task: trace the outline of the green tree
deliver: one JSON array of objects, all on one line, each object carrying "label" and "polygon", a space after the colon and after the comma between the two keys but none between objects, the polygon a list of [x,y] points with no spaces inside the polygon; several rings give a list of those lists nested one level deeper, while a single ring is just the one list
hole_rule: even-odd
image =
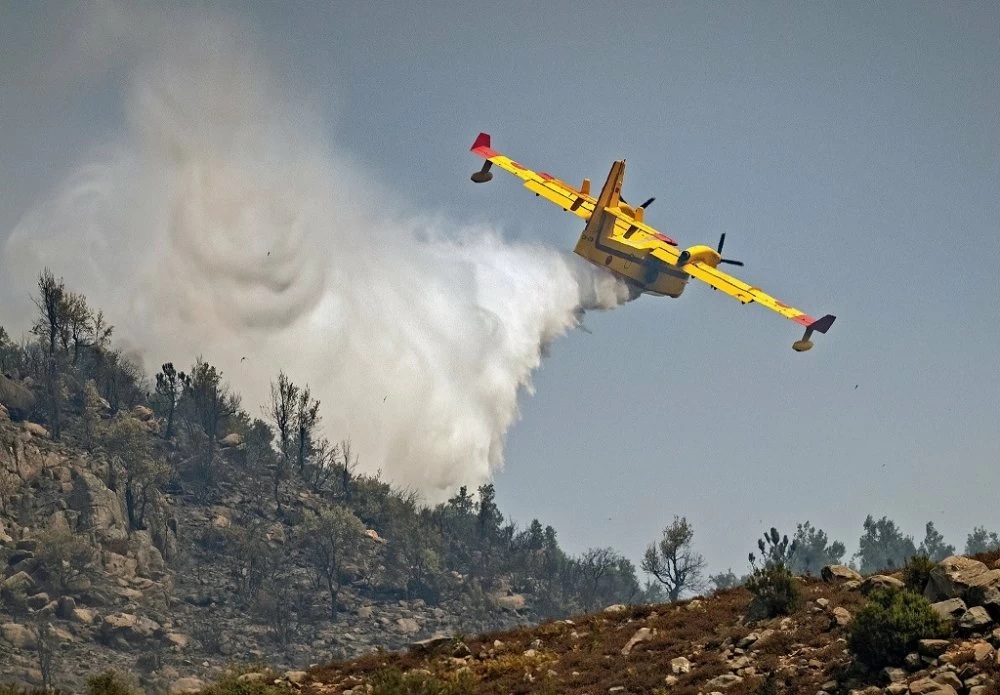
[{"label": "green tree", "polygon": [[709,575],[708,582],[713,586],[713,592],[717,592],[737,587],[744,583],[745,579],[739,577],[729,568],[726,572],[718,573],[713,575]]},{"label": "green tree", "polygon": [[918,553],[911,536],[904,536],[893,521],[884,516],[877,521],[869,514],[863,523],[864,533],[859,540],[859,549],[854,557],[860,559],[860,573],[869,574],[884,569],[893,569],[901,567],[910,558]]},{"label": "green tree", "polygon": [[372,541],[365,533],[365,527],[357,516],[345,507],[337,505],[308,520],[304,528],[303,542],[318,579],[326,585],[331,599],[331,618],[335,620],[337,615],[337,601],[339,593],[348,576],[348,568],[352,566],[356,568],[362,567],[373,555]]},{"label": "green tree", "polygon": [[684,590],[697,591],[703,587],[702,577],[706,564],[702,556],[692,550],[693,526],[683,517],[675,516],[671,525],[664,529],[662,538],[655,544],[651,544],[646,550],[640,567],[643,571],[654,576],[665,588],[670,601],[675,603]]},{"label": "green tree", "polygon": [[936,530],[932,521],[928,521],[925,528],[925,537],[918,549],[917,554],[928,558],[934,562],[939,562],[944,559],[955,554],[955,547],[945,542],[942,534]]},{"label": "green tree", "polygon": [[222,373],[199,357],[184,384],[183,393],[183,401],[189,421],[202,436],[204,443],[200,462],[203,475],[210,480],[214,475],[215,454],[223,423],[239,411],[239,400],[222,381]]},{"label": "green tree", "polygon": [[126,507],[131,530],[141,530],[146,528],[145,520],[148,506],[154,495],[154,491],[165,485],[170,476],[170,470],[167,464],[154,456],[144,424],[133,416],[120,413],[109,425],[102,438],[102,442],[115,463],[124,471],[124,487]]},{"label": "green tree", "polygon": [[1000,536],[995,532],[988,532],[986,528],[982,526],[976,526],[968,536],[966,544],[965,553],[968,556],[1000,550]]},{"label": "green tree", "polygon": [[848,645],[861,661],[871,667],[900,665],[908,653],[915,652],[919,640],[941,637],[947,633],[947,626],[925,598],[911,591],[893,588],[875,590],[870,596],[867,603],[858,611],[851,624]]},{"label": "green tree", "polygon": [[751,552],[748,557],[752,571],[745,584],[755,598],[750,608],[751,612],[760,611],[764,617],[772,617],[793,612],[801,603],[801,592],[796,579],[789,568],[789,564],[798,547],[795,541],[789,542],[789,537],[780,535],[776,528],[772,527],[758,542],[758,548],[761,554],[761,564],[757,565],[757,557]]},{"label": "green tree", "polygon": [[838,540],[830,543],[826,533],[812,526],[808,520],[803,524],[798,524],[793,540],[795,545],[795,550],[789,559],[789,569],[795,574],[818,575],[823,566],[831,564],[839,564],[846,551],[844,544]]},{"label": "green tree", "polygon": [[167,422],[163,437],[168,440],[173,436],[175,416],[178,404],[182,396],[187,377],[183,371],[178,372],[171,361],[162,365],[161,370],[155,377],[155,395],[154,404],[158,405],[158,410],[167,417]]}]

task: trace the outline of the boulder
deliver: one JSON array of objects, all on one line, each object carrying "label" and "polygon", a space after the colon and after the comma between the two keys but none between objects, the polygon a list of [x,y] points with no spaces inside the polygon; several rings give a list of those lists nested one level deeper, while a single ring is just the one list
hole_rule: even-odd
[{"label": "boulder", "polygon": [[960,618],[964,615],[967,609],[966,604],[960,598],[953,598],[931,604],[931,608],[943,618],[951,620],[956,620]]},{"label": "boulder", "polygon": [[627,643],[621,650],[621,654],[624,656],[628,656],[636,645],[644,641],[648,641],[652,637],[653,633],[651,629],[647,627],[644,627],[637,630]]},{"label": "boulder", "polygon": [[961,629],[968,631],[982,631],[994,622],[986,609],[980,606],[974,606],[966,611],[959,619],[958,624]]},{"label": "boulder", "polygon": [[950,685],[943,684],[929,678],[922,678],[910,683],[909,692],[913,695],[957,695],[956,690]]},{"label": "boulder", "polygon": [[852,621],[853,617],[849,611],[842,607],[835,607],[831,613],[831,626],[842,627],[846,627]]},{"label": "boulder", "polygon": [[7,594],[21,594],[19,593],[29,594],[35,590],[36,584],[30,575],[25,571],[18,571],[0,583],[0,592]]},{"label": "boulder", "polygon": [[743,682],[743,678],[734,674],[723,674],[709,680],[705,685],[709,688],[714,689],[727,689]]},{"label": "boulder", "polygon": [[414,634],[420,631],[420,627],[416,620],[412,618],[398,618],[396,622],[397,629],[405,634]]},{"label": "boulder", "polygon": [[828,582],[839,581],[847,581],[854,580],[859,581],[862,579],[861,575],[849,567],[842,565],[826,565],[821,570],[821,575],[824,581]]},{"label": "boulder", "polygon": [[108,643],[120,638],[130,645],[135,645],[153,637],[162,632],[161,626],[154,621],[147,618],[127,613],[116,613],[104,617],[100,629],[101,639]]},{"label": "boulder", "polygon": [[679,657],[672,659],[670,663],[671,671],[674,675],[686,674],[691,671],[692,665],[690,661],[685,657]]},{"label": "boulder", "polygon": [[84,469],[77,469],[72,490],[68,500],[69,506],[80,513],[79,521],[80,531],[93,531],[105,548],[125,555],[128,549],[128,528],[122,503],[116,494],[91,472]]},{"label": "boulder", "polygon": [[20,383],[3,375],[0,375],[0,401],[10,419],[17,420],[22,420],[30,415],[35,405],[35,397],[29,389]]},{"label": "boulder", "polygon": [[50,599],[48,594],[44,592],[40,592],[27,598],[26,605],[31,609],[36,611],[41,609],[48,605]]},{"label": "boulder", "polygon": [[[937,602],[951,598],[967,599],[967,592],[974,586],[980,586],[984,583],[988,585],[1000,577],[1000,571],[991,570],[982,562],[961,556],[951,556],[941,561],[931,570],[928,583],[924,591],[925,597],[932,602]],[[982,576],[994,571],[997,575]]]},{"label": "boulder", "polygon": [[0,626],[0,638],[9,645],[15,648],[24,649],[34,649],[37,644],[37,637],[34,631],[26,626],[15,623],[5,623]]},{"label": "boulder", "polygon": [[232,448],[237,447],[244,443],[241,435],[235,432],[233,432],[222,438],[219,442],[221,447],[226,448]]},{"label": "boulder", "polygon": [[50,437],[48,430],[43,426],[37,423],[26,421],[22,422],[22,429],[33,437],[46,438]]},{"label": "boulder", "polygon": [[76,608],[76,604],[75,599],[69,596],[64,596],[59,598],[56,611],[56,615],[61,619],[68,620],[72,618],[73,612]]},{"label": "boulder", "polygon": [[75,608],[71,610],[70,619],[74,622],[85,625],[91,625],[95,622],[97,615],[93,610],[85,608]]},{"label": "boulder", "polygon": [[206,687],[205,683],[201,680],[195,677],[184,677],[176,680],[172,682],[168,689],[169,695],[181,695],[187,693],[196,693],[202,690]]},{"label": "boulder", "polygon": [[138,405],[133,408],[133,415],[138,419],[142,421],[148,421],[154,418],[155,414],[153,410],[145,406]]},{"label": "boulder", "polygon": [[863,595],[867,596],[877,589],[883,589],[894,588],[901,589],[905,588],[905,583],[897,578],[885,575],[873,575],[864,579],[861,584],[860,589]]},{"label": "boulder", "polygon": [[287,671],[284,675],[285,679],[294,684],[303,684],[307,679],[309,674],[305,671]]}]

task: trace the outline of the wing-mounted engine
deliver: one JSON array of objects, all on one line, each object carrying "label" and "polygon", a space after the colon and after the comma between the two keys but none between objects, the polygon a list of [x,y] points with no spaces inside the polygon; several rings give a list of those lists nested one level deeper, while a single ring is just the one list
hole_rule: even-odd
[{"label": "wing-mounted engine", "polygon": [[719,243],[717,249],[713,249],[703,245],[699,245],[693,246],[681,252],[677,262],[678,266],[683,266],[684,264],[701,262],[715,268],[721,263],[739,266],[744,266],[743,262],[737,260],[725,258],[721,255],[725,240],[725,232],[720,237]]}]

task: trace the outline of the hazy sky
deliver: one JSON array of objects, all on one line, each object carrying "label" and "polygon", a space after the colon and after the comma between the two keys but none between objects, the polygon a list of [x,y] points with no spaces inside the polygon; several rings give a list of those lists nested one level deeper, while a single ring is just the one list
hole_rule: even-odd
[{"label": "hazy sky", "polygon": [[[581,3],[233,3],[221,7],[256,40],[270,63],[304,87],[321,108],[329,135],[397,198],[418,210],[501,227],[507,235],[571,250],[583,224],[534,196],[501,171],[484,187],[467,178],[480,162],[467,151],[479,130],[491,131],[496,150],[575,184],[585,176],[602,182],[613,159],[627,158],[625,193],[631,199],[657,198],[645,220],[685,244],[714,243],[726,232],[726,254],[746,262],[737,275],[814,316],[834,313],[838,321],[810,353],[794,353],[797,326],[756,305],[745,306],[694,281],[680,300],[645,297],[610,312],[587,315],[588,329],[557,341],[534,379],[536,394],[521,398],[521,418],[508,435],[505,468],[495,479],[500,507],[523,525],[535,517],[554,526],[570,552],[608,544],[636,559],[674,515],[687,516],[712,570],[746,571],[746,554],[769,525],[789,533],[806,519],[855,550],[865,514],[889,515],[919,542],[928,519],[960,550],[974,524],[1000,530],[996,499],[1000,468],[1000,121],[1000,7],[995,3]],[[122,127],[122,93],[130,61],[82,4],[0,1],[0,242],[99,142]],[[0,322],[28,293],[0,297]]]}]

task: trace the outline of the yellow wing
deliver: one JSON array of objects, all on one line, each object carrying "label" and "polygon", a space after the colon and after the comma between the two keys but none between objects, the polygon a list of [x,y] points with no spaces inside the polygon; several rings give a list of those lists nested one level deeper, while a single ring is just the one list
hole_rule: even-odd
[{"label": "yellow wing", "polygon": [[592,216],[597,201],[590,196],[590,181],[585,179],[580,189],[576,189],[562,181],[544,172],[536,172],[497,152],[490,147],[490,135],[481,132],[470,151],[487,160],[482,170],[472,175],[475,182],[484,182],[491,179],[492,175],[489,171],[491,163],[517,176],[525,181],[524,186],[533,192],[586,220]]},{"label": "yellow wing", "polygon": [[[818,320],[793,307],[786,304],[757,288],[749,285],[738,279],[719,270],[703,260],[694,261],[680,264],[680,270],[733,297],[744,303],[756,302],[801,325],[812,331],[826,333],[836,317],[831,315],[827,315]],[[666,262],[677,263],[681,260],[675,249],[657,249],[650,254]]]}]

